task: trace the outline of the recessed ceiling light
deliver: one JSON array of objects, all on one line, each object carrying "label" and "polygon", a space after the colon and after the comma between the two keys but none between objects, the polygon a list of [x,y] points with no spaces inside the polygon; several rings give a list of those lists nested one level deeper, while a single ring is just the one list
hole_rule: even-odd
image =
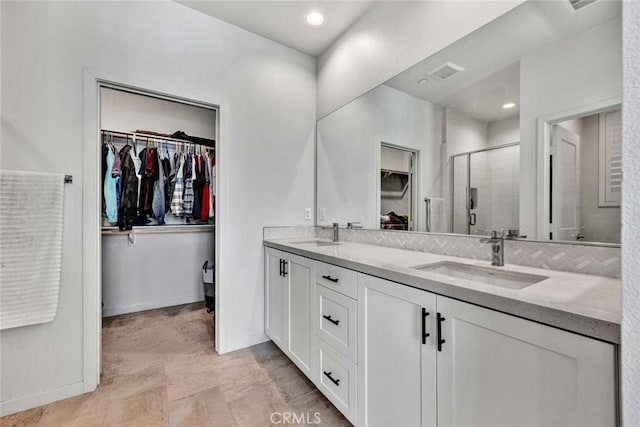
[{"label": "recessed ceiling light", "polygon": [[427,84],[429,80],[426,78],[422,78],[416,82],[420,85],[422,85]]},{"label": "recessed ceiling light", "polygon": [[515,107],[516,105],[516,104],[512,102],[507,102],[509,103],[505,103],[502,107],[502,109],[510,109]]},{"label": "recessed ceiling light", "polygon": [[325,19],[324,15],[319,12],[315,11],[310,13],[306,16],[306,20],[309,25],[314,26],[318,26],[322,25],[325,21]]}]

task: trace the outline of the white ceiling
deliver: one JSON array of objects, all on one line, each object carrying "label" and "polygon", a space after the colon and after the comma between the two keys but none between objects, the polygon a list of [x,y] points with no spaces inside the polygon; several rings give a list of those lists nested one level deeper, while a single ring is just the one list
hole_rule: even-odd
[{"label": "white ceiling", "polygon": [[[441,106],[454,108],[467,116],[486,121],[491,121],[516,115],[518,109],[502,110],[501,106],[508,101],[519,102],[519,63],[520,59],[541,50],[558,41],[619,16],[621,12],[621,1],[600,0],[575,12],[568,1],[552,1],[528,1],[510,12],[414,66],[388,81],[386,85]],[[428,73],[448,61],[462,66],[465,70],[443,81],[428,77]],[[428,83],[418,84],[419,80],[427,77]]]},{"label": "white ceiling", "polygon": [[[500,120],[519,115],[520,95],[520,66],[518,62],[494,73],[477,82],[472,83],[449,95],[446,99],[443,106],[451,108],[468,116],[486,122],[490,122]],[[504,110],[501,106],[508,102],[516,103],[516,107]]]},{"label": "white ceiling", "polygon": [[[176,2],[249,31],[313,56],[318,56],[323,52],[361,16],[367,12],[376,2],[370,1],[264,1],[212,1],[176,0]],[[325,16],[326,20],[324,24],[318,27],[312,27],[306,23],[306,16],[312,11],[319,11]]]}]

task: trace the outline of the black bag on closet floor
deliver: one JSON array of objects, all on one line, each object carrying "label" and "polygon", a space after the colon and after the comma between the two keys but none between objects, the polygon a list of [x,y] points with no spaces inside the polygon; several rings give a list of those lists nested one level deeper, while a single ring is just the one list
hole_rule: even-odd
[{"label": "black bag on closet floor", "polygon": [[209,266],[209,262],[205,261],[202,267],[202,273],[203,285],[205,300],[205,304],[208,314],[215,310],[215,301],[214,270],[214,265]]}]

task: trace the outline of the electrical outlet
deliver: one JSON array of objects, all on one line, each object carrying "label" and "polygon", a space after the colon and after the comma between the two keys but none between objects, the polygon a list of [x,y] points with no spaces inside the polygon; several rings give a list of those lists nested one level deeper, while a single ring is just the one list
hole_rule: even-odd
[{"label": "electrical outlet", "polygon": [[304,215],[304,219],[307,220],[311,220],[312,217],[311,208],[305,208]]},{"label": "electrical outlet", "polygon": [[326,209],[324,208],[320,208],[320,214],[319,212],[320,220],[325,220],[326,218]]}]

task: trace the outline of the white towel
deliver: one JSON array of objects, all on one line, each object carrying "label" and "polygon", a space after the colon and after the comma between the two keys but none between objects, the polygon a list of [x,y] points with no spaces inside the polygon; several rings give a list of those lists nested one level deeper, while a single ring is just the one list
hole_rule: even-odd
[{"label": "white towel", "polygon": [[57,311],[61,272],[64,195],[64,174],[55,174],[0,170],[0,330],[53,321]]},{"label": "white towel", "polygon": [[430,198],[428,217],[428,227],[427,231],[432,232],[444,233],[448,232],[447,227],[446,203],[444,198]]}]

